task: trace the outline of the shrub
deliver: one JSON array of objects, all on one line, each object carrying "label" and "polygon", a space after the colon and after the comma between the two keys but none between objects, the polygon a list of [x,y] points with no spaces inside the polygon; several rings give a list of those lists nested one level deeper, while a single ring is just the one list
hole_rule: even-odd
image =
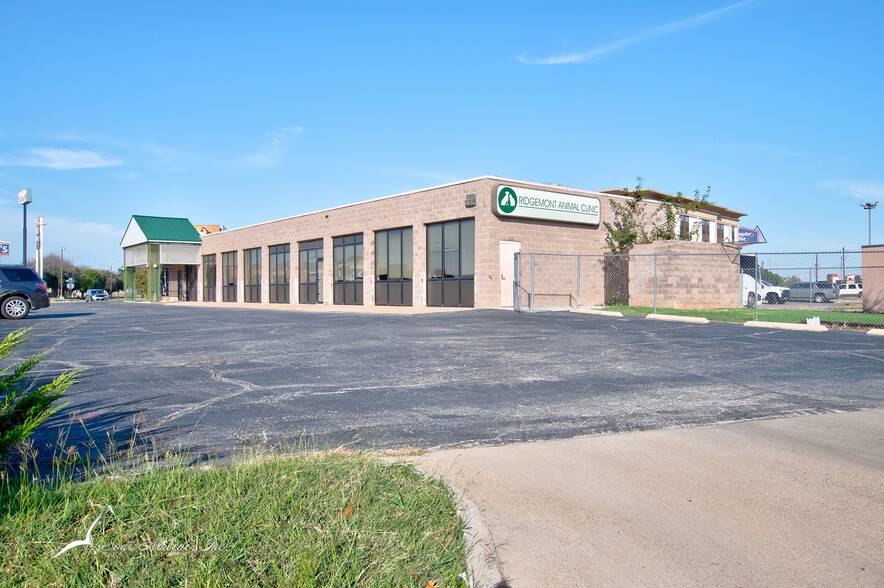
[{"label": "shrub", "polygon": [[[64,406],[52,406],[75,381],[79,371],[67,371],[43,386],[37,387],[34,377],[25,378],[32,369],[44,358],[44,354],[36,354],[17,365],[8,366],[0,371],[0,393],[3,397],[0,407],[0,458],[4,457],[9,449],[25,440],[42,424]],[[30,329],[19,329],[8,334],[0,343],[0,361],[4,360],[11,353],[28,342]]]}]

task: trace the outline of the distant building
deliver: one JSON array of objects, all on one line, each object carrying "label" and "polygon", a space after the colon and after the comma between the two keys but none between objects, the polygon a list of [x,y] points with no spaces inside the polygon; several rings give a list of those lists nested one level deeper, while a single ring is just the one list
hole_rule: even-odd
[{"label": "distant building", "polygon": [[133,215],[121,242],[124,254],[124,284],[125,300],[140,298],[154,303],[165,299],[196,301],[198,296],[198,274],[201,238],[197,230],[188,219]]},{"label": "distant building", "polygon": [[194,228],[198,231],[200,235],[205,235],[213,233],[218,233],[227,229],[222,225],[194,225]]}]

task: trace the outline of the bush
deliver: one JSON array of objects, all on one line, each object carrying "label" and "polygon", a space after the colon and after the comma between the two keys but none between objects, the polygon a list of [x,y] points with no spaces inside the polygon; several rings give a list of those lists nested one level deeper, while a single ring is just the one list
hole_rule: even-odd
[{"label": "bush", "polygon": [[[0,458],[4,457],[9,449],[25,440],[42,424],[64,406],[52,406],[76,380],[79,371],[65,372],[45,385],[35,388],[36,382],[32,377],[25,382],[24,377],[44,358],[44,354],[35,354],[18,365],[8,366],[0,371],[0,394],[4,395],[0,408]],[[21,329],[9,333],[0,343],[0,361],[4,360],[11,353],[25,344],[29,338],[29,329]]]}]

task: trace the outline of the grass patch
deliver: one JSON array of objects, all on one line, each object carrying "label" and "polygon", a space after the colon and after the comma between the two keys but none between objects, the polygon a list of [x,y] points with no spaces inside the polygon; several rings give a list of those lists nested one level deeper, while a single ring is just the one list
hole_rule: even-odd
[{"label": "grass patch", "polygon": [[[760,307],[758,311],[758,320],[762,321],[786,323],[800,323],[803,319],[818,317],[823,321],[827,321],[832,323],[884,325],[884,314],[828,311],[809,309],[802,309],[798,310]],[[683,309],[658,308],[656,312],[660,314],[703,317],[713,321],[741,323],[755,320],[755,309],[751,308]],[[654,312],[653,307],[627,306],[618,305],[605,307],[604,310],[617,311],[627,315],[645,316]]]},{"label": "grass patch", "polygon": [[[431,581],[440,587],[465,585],[457,576],[467,568],[462,524],[450,491],[442,482],[424,477],[410,463],[385,463],[373,455],[361,453],[321,452],[240,460],[226,466],[190,467],[174,460],[147,460],[138,474],[87,469],[85,480],[76,481],[71,469],[61,469],[49,480],[0,472],[0,537],[3,543],[0,566],[4,584],[23,586],[426,586]],[[78,546],[52,559],[68,542],[81,539],[100,514],[91,536],[92,546]]]}]

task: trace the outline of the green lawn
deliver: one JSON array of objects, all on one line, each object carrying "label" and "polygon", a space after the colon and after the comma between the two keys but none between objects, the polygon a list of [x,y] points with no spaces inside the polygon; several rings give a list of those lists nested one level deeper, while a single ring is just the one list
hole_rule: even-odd
[{"label": "green lawn", "polygon": [[[388,464],[371,455],[330,452],[253,459],[229,465],[195,469],[179,465],[165,468],[149,462],[147,473],[87,474],[86,481],[76,481],[62,470],[52,483],[23,479],[7,471],[0,474],[0,533],[3,545],[0,563],[4,586],[324,586],[328,587],[363,586],[465,586],[458,575],[467,569],[463,527],[450,492],[442,482],[423,477],[412,465],[400,462]],[[53,559],[68,542],[84,539],[88,528],[101,515],[92,533],[93,546],[77,546]]]},{"label": "green lawn", "polygon": [[[884,325],[884,314],[880,314],[849,312],[838,312],[809,309],[796,310],[782,309],[775,306],[769,307],[765,305],[758,309],[758,321],[789,323],[800,323],[803,319],[818,317],[823,321],[830,321],[835,323]],[[714,321],[743,323],[748,321],[755,320],[755,310],[751,308],[685,309],[658,308],[656,313],[670,315],[703,317]],[[654,312],[653,307],[627,306],[618,305],[605,307],[603,310],[618,311],[626,315],[645,316]]]}]

